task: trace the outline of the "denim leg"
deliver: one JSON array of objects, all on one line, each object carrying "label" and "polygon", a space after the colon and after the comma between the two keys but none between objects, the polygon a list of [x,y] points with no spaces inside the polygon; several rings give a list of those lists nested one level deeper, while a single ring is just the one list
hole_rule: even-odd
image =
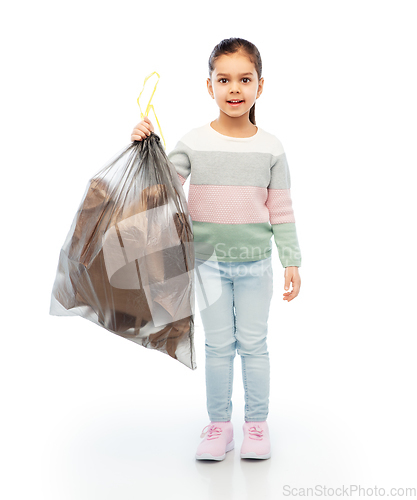
[{"label": "denim leg", "polygon": [[241,356],[242,368],[242,375],[245,393],[245,421],[266,421],[269,411],[270,375],[270,363],[267,342],[268,320],[270,305],[273,293],[273,281],[272,258],[264,259],[264,260],[242,263],[235,268],[234,287],[234,293],[236,313],[236,328],[237,352]]},{"label": "denim leg", "polygon": [[205,333],[205,346],[206,362],[205,366],[207,401],[207,411],[211,421],[229,421],[232,415],[233,367],[236,349],[234,303],[233,296],[233,282],[228,273],[229,266],[225,263],[219,262],[206,262],[195,260],[198,273],[197,298],[201,317]]}]

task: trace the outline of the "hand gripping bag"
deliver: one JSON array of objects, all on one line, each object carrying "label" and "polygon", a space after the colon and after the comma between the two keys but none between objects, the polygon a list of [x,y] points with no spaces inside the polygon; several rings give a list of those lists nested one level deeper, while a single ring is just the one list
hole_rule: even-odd
[{"label": "hand gripping bag", "polygon": [[[51,297],[50,314],[57,316],[82,316],[109,331],[150,349],[161,351],[192,369],[196,369],[194,339],[194,256],[192,222],[184,192],[174,167],[167,157],[158,135],[153,133],[143,141],[135,141],[120,151],[95,175],[90,179],[61,251]],[[153,95],[156,89],[156,84],[145,113],[149,112]]]}]

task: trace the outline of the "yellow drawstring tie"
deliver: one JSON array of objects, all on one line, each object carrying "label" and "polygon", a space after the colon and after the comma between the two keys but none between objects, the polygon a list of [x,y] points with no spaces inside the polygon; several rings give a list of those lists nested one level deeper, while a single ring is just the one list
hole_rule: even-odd
[{"label": "yellow drawstring tie", "polygon": [[[156,71],[155,71],[148,75],[145,79],[143,85],[142,91],[140,93],[138,99],[137,97],[137,102],[139,106],[141,114],[141,118],[143,121],[144,117],[144,116],[148,116],[148,114],[151,108],[152,108],[159,128],[160,133],[164,143],[164,147],[166,150],[166,145],[159,122],[156,115],[154,107],[151,103],[152,98],[155,92],[157,84],[158,84],[160,76]],[[154,74],[158,75],[158,79],[156,83],[153,91],[146,108],[145,114],[143,114],[141,109],[139,100],[142,93],[145,87],[146,81]]]}]

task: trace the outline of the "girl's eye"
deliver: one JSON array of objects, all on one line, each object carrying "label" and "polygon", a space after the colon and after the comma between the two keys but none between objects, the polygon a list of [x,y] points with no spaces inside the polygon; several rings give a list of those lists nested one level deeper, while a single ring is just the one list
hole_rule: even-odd
[{"label": "girl's eye", "polygon": [[[250,78],[246,77],[245,77],[243,78],[242,79],[242,80],[246,80],[250,81]],[[218,82],[222,82],[222,80],[227,80],[226,78],[222,78],[218,80],[220,81]]]}]

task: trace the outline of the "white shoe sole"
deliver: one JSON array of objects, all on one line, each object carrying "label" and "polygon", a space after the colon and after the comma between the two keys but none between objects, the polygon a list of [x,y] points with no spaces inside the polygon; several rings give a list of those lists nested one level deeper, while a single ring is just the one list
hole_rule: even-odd
[{"label": "white shoe sole", "polygon": [[245,458],[262,459],[267,459],[271,457],[271,452],[268,453],[264,455],[258,455],[254,452],[250,452],[243,454],[241,452],[240,456],[241,458]]},{"label": "white shoe sole", "polygon": [[223,455],[219,456],[214,456],[209,453],[204,453],[200,455],[195,454],[195,458],[198,460],[213,460],[220,461],[225,459],[226,455],[226,453],[234,449],[234,439],[232,439],[232,441],[228,443],[226,447],[226,451]]}]

